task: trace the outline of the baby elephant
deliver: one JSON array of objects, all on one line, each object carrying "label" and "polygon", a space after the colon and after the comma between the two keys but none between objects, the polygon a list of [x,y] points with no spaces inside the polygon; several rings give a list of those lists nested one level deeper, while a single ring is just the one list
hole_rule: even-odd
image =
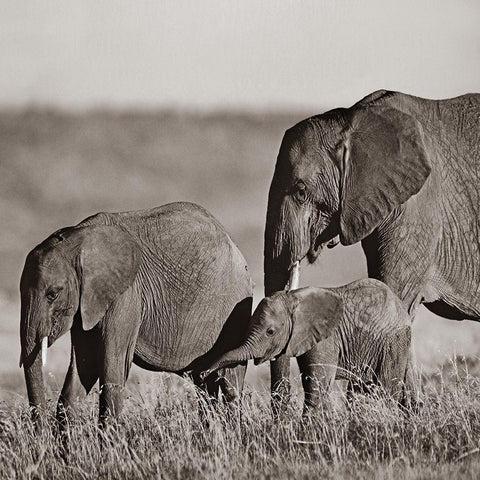
[{"label": "baby elephant", "polygon": [[[307,287],[287,292],[278,292],[260,302],[250,321],[246,338],[241,346],[222,355],[203,373],[204,377],[217,369],[253,358],[256,365],[275,358],[281,354],[291,357],[298,357],[305,394],[305,409],[319,405],[322,391],[327,393],[335,379],[349,380],[349,392],[363,390],[371,384],[382,385],[388,393],[401,403],[408,402],[407,396],[413,385],[412,378],[410,349],[411,339],[411,321],[406,310],[396,295],[382,282],[372,279],[364,279],[336,288]],[[309,354],[307,363],[301,356],[314,348]]]}]

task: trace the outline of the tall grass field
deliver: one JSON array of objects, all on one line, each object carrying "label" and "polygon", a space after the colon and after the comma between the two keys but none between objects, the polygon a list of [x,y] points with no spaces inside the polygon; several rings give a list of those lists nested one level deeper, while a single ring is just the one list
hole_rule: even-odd
[{"label": "tall grass field", "polygon": [[[176,479],[330,478],[361,479],[384,478],[433,479],[462,478],[477,479],[480,475],[479,449],[480,421],[480,384],[478,378],[470,374],[465,360],[448,366],[442,374],[425,377],[421,405],[417,412],[403,411],[380,390],[369,397],[357,396],[347,408],[342,404],[340,395],[335,403],[305,418],[300,418],[301,396],[295,395],[285,418],[274,421],[271,415],[267,391],[248,388],[239,407],[229,407],[221,404],[216,408],[204,401],[198,403],[193,387],[164,375],[158,375],[155,381],[135,391],[127,390],[128,402],[121,418],[103,432],[96,427],[98,392],[92,393],[82,405],[65,433],[60,435],[53,418],[48,418],[48,425],[40,435],[36,435],[29,421],[28,409],[22,400],[2,404],[0,412],[0,478],[144,479],[149,478]],[[50,414],[54,412],[53,401],[49,406]]]},{"label": "tall grass field", "polygon": [[[321,107],[306,113],[206,113],[135,111],[93,111],[76,113],[38,109],[0,111],[0,479],[62,479],[165,479],[402,478],[435,479],[480,478],[480,326],[472,322],[456,322],[440,319],[422,308],[413,326],[413,341],[417,365],[423,381],[418,411],[403,411],[380,390],[369,397],[358,396],[346,407],[340,385],[322,410],[302,419],[298,369],[293,371],[294,392],[289,411],[281,420],[271,418],[268,367],[249,367],[241,406],[212,406],[199,401],[190,383],[173,375],[148,373],[133,367],[125,392],[127,399],[122,416],[104,432],[97,428],[98,386],[80,405],[66,433],[60,436],[54,419],[55,403],[64,380],[69,350],[68,334],[51,347],[45,374],[49,397],[47,425],[39,436],[35,434],[30,420],[22,371],[17,367],[20,350],[18,285],[26,253],[56,229],[75,224],[95,212],[134,210],[182,200],[200,203],[222,222],[245,256],[255,284],[255,304],[261,299],[263,290],[263,231],[269,185],[284,130],[303,118],[322,111]],[[335,286],[366,276],[365,262],[359,245],[326,251],[314,265],[302,268],[302,285]]]}]

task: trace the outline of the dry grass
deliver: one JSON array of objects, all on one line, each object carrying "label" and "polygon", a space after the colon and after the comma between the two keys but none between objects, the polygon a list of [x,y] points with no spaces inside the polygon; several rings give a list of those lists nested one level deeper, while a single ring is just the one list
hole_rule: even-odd
[{"label": "dry grass", "polygon": [[[196,395],[191,386],[168,375],[157,375],[155,383],[129,396],[124,413],[114,426],[102,433],[96,426],[98,393],[92,393],[81,407],[65,437],[59,437],[53,417],[40,437],[34,434],[25,403],[20,401],[1,404],[0,416],[0,478],[100,478],[190,478],[365,478],[480,478],[479,448],[480,428],[480,381],[467,371],[465,362],[458,364],[454,362],[440,373],[424,379],[423,403],[417,413],[406,413],[380,391],[372,397],[357,396],[349,409],[342,407],[325,409],[305,419],[300,418],[300,396],[296,396],[285,419],[278,421],[271,419],[267,391],[255,392],[247,389],[241,410],[222,406],[214,411],[203,401],[200,407],[206,410],[208,424],[200,419]],[[48,411],[54,412],[53,399]]]}]

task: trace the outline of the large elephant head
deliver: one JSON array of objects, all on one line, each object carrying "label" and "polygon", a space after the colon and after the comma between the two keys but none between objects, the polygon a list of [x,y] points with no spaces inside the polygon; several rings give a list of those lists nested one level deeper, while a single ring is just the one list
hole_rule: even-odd
[{"label": "large elephant head", "polygon": [[276,292],[270,297],[264,298],[257,307],[250,321],[247,335],[244,341],[239,347],[220,356],[203,374],[204,378],[212,372],[227,365],[240,363],[249,359],[254,359],[256,365],[275,358],[282,353],[289,357],[295,357],[301,355],[309,350],[320,341],[331,336],[343,316],[343,302],[339,295],[327,289],[311,287],[286,292]]},{"label": "large elephant head", "polygon": [[431,167],[425,151],[422,128],[415,118],[395,107],[390,100],[391,93],[379,92],[348,109],[338,109],[302,121],[286,132],[281,145],[269,193],[265,235],[264,264],[266,295],[285,288],[292,265],[306,256],[311,263],[315,261],[323,245],[338,234],[343,245],[353,244],[367,236],[395,209],[419,191],[429,175]]},{"label": "large elephant head", "polygon": [[21,323],[20,327],[21,345],[20,365],[23,363],[29,401],[32,406],[42,406],[45,402],[45,393],[42,372],[42,365],[46,360],[46,348],[71,328],[76,314],[80,313],[83,328],[87,330],[92,329],[102,318],[113,301],[131,285],[137,272],[141,257],[137,248],[129,235],[114,227],[99,226],[80,228],[72,227],[56,232],[35,248],[28,254],[20,281],[21,301]]}]

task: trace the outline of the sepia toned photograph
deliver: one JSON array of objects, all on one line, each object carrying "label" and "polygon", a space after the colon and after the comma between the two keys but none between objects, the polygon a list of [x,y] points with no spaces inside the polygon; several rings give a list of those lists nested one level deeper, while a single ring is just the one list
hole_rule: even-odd
[{"label": "sepia toned photograph", "polygon": [[480,3],[473,0],[362,0],[162,0],[156,1],[0,0],[0,479],[270,480],[297,479],[480,479]]}]

